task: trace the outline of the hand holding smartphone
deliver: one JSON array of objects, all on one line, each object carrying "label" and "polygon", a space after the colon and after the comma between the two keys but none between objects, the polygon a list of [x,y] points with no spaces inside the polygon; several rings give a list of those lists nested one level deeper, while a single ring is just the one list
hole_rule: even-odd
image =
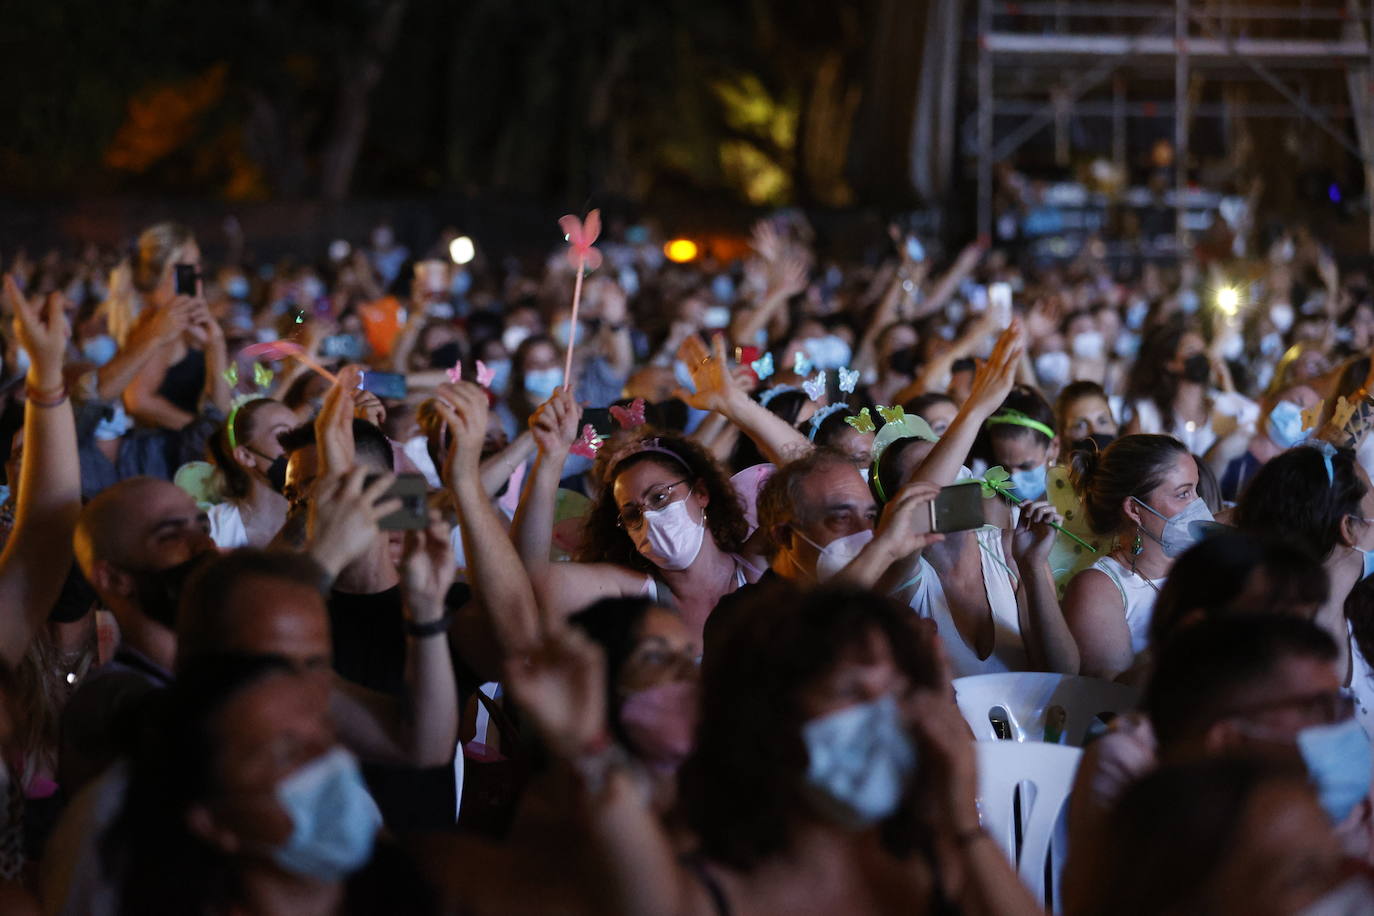
[{"label": "hand holding smartphone", "polygon": [[936,498],[927,503],[924,511],[917,515],[917,533],[949,533],[977,529],[987,523],[981,485],[975,481],[959,483],[941,488]]}]

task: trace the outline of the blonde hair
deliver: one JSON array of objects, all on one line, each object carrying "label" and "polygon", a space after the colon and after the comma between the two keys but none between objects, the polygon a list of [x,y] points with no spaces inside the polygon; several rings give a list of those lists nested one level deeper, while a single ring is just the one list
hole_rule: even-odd
[{"label": "blonde hair", "polygon": [[123,260],[111,274],[108,299],[99,307],[105,314],[108,330],[120,347],[124,346],[129,335],[142,313],[144,298],[158,286],[169,262],[178,250],[196,240],[189,228],[179,223],[162,222],[145,229],[139,236],[133,261]]}]

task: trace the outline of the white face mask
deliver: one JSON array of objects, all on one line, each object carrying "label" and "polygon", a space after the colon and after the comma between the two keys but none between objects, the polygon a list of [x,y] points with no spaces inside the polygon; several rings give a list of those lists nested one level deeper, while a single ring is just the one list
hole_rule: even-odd
[{"label": "white face mask", "polygon": [[818,550],[816,565],[816,580],[823,582],[832,578],[852,562],[862,551],[867,544],[872,541],[874,534],[872,530],[865,530],[835,539],[823,547],[808,538],[798,530],[794,529],[798,536]]},{"label": "white face mask", "polygon": [[1293,306],[1289,303],[1275,303],[1270,309],[1269,314],[1271,322],[1280,334],[1286,334],[1291,328],[1294,322],[1295,314]]},{"label": "white face mask", "polygon": [[1099,360],[1103,358],[1105,351],[1105,337],[1100,331],[1087,331],[1074,336],[1072,343],[1072,349],[1074,357],[1084,360]]},{"label": "white face mask", "polygon": [[705,529],[705,516],[698,522],[693,522],[687,507],[688,499],[681,499],[666,506],[662,509],[643,512],[644,524],[635,538],[636,546],[640,553],[661,569],[675,571],[684,569],[691,565],[699,554],[704,539]]},{"label": "white face mask", "polygon": [[513,325],[504,329],[501,340],[504,347],[508,352],[513,353],[526,338],[530,336],[531,332],[528,328],[523,325]]},{"label": "white face mask", "polygon": [[843,826],[858,829],[874,824],[892,815],[898,808],[917,764],[916,747],[904,726],[895,700],[890,693],[875,700],[851,706],[809,721],[803,727],[803,738],[808,754],[807,785],[821,810]]},{"label": "white face mask", "polygon": [[1152,514],[1165,521],[1162,533],[1158,538],[1142,527],[1145,534],[1160,544],[1166,556],[1172,558],[1178,557],[1203,538],[1206,524],[1214,522],[1214,518],[1202,497],[1197,497],[1175,516],[1167,517],[1138,498],[1132,497],[1135,502]]},{"label": "white face mask", "polygon": [[1070,356],[1065,351],[1050,351],[1039,354],[1034,361],[1035,372],[1042,384],[1049,388],[1056,389],[1067,385],[1070,380],[1072,370]]}]

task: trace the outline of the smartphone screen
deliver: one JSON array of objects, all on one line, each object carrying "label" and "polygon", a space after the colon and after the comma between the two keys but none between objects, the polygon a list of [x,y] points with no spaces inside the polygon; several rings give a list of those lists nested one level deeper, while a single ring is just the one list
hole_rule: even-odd
[{"label": "smartphone screen", "polygon": [[1005,329],[1010,326],[1012,315],[1012,290],[1009,283],[1000,282],[991,284],[988,288],[988,299],[989,307],[994,313],[1000,328]]},{"label": "smartphone screen", "polygon": [[928,512],[918,524],[918,529],[923,533],[931,532],[946,533],[972,530],[982,527],[986,522],[981,487],[977,482],[955,484],[941,489],[934,500],[927,505]]},{"label": "smartphone screen", "polygon": [[321,354],[327,357],[336,357],[354,360],[362,358],[362,342],[360,338],[349,334],[340,334],[324,338],[321,344]]},{"label": "smartphone screen", "polygon": [[401,400],[407,396],[408,388],[405,375],[398,373],[367,371],[362,374],[361,388],[372,393],[385,400]]},{"label": "smartphone screen", "polygon": [[182,296],[196,296],[198,292],[198,284],[199,274],[196,265],[185,263],[177,263],[175,267],[175,294]]},{"label": "smartphone screen", "polygon": [[403,504],[399,510],[379,520],[378,525],[382,530],[420,530],[426,528],[428,523],[427,502],[427,484],[422,474],[400,474],[387,492],[385,498],[399,498]]}]

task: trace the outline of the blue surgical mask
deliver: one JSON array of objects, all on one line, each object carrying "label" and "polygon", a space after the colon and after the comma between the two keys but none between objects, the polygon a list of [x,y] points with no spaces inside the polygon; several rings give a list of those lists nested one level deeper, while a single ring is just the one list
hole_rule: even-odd
[{"label": "blue surgical mask", "polygon": [[[572,326],[572,321],[565,319],[554,324],[551,329],[551,334],[560,349],[566,349],[569,343]],[[585,325],[579,320],[576,327],[576,340],[579,345],[587,343],[587,331]]]},{"label": "blue surgical mask", "polygon": [[875,700],[851,706],[806,722],[802,735],[808,754],[807,784],[818,807],[840,824],[857,830],[890,817],[899,807],[917,763],[916,747],[903,725],[895,699],[888,694]]},{"label": "blue surgical mask", "polygon": [[1214,522],[1214,518],[1202,497],[1197,497],[1182,511],[1171,517],[1166,517],[1138,498],[1131,497],[1136,503],[1166,522],[1160,537],[1156,537],[1147,530],[1143,529],[1145,534],[1160,543],[1166,556],[1173,559],[1179,556],[1203,538],[1205,525]]},{"label": "blue surgical mask", "polygon": [[99,441],[110,441],[121,438],[133,427],[133,420],[117,400],[107,409],[108,415],[104,417],[98,422],[94,432],[95,439]]},{"label": "blue surgical mask", "polygon": [[1036,356],[1034,362],[1035,372],[1040,382],[1048,388],[1055,389],[1064,387],[1071,380],[1072,368],[1071,359],[1066,351],[1059,350],[1045,352]]},{"label": "blue surgical mask", "polygon": [[1016,469],[1011,472],[1014,494],[1021,499],[1027,501],[1034,501],[1043,498],[1047,489],[1047,468],[1044,464],[1028,470]]},{"label": "blue surgical mask", "polygon": [[1367,579],[1374,574],[1374,550],[1361,550],[1363,557],[1363,570],[1362,579]]},{"label": "blue surgical mask", "polygon": [[239,275],[233,275],[225,282],[225,292],[231,299],[238,300],[246,300],[250,292],[250,284],[246,277]]},{"label": "blue surgical mask", "polygon": [[117,344],[113,337],[107,334],[101,334],[86,339],[81,346],[83,356],[89,361],[98,367],[105,365],[113,359],[117,352]]},{"label": "blue surgical mask", "polygon": [[508,387],[511,371],[511,362],[508,358],[484,362],[488,369],[493,373],[490,390],[497,394],[504,395]]},{"label": "blue surgical mask", "polygon": [[1334,823],[1340,824],[1369,793],[1374,759],[1369,739],[1358,720],[1353,717],[1339,723],[1308,727],[1298,733],[1297,746],[1317,789],[1320,803]]},{"label": "blue surgical mask", "polygon": [[529,370],[524,373],[524,386],[525,392],[529,399],[537,403],[541,403],[548,400],[553,394],[555,389],[562,385],[564,381],[562,368],[555,367],[541,370]]},{"label": "blue surgical mask", "polygon": [[1278,446],[1285,449],[1292,448],[1306,439],[1306,431],[1303,426],[1302,411],[1298,405],[1286,400],[1275,405],[1267,418],[1266,427],[1269,438]]},{"label": "blue surgical mask", "polygon": [[450,284],[450,292],[454,295],[460,297],[464,296],[471,288],[472,284],[472,277],[469,271],[464,268],[457,268],[452,273]]},{"label": "blue surgical mask", "polygon": [[381,819],[377,806],[365,787],[356,760],[343,748],[335,748],[298,769],[277,786],[276,798],[293,824],[292,834],[284,845],[273,851],[273,858],[277,865],[290,873],[326,881],[336,881],[359,869],[370,859]]}]

